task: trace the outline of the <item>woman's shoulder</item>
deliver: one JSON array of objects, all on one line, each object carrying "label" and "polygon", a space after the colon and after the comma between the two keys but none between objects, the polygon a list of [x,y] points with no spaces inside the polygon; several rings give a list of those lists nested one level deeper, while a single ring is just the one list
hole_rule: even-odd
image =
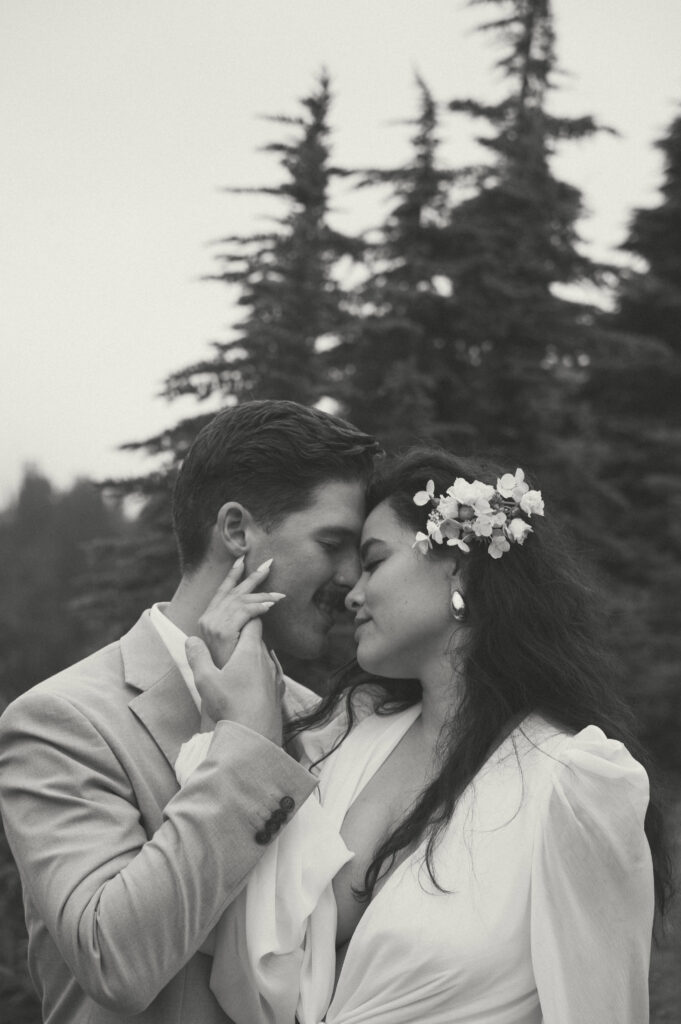
[{"label": "woman's shoulder", "polygon": [[649,796],[648,778],[645,769],[632,755],[621,741],[607,737],[603,730],[593,723],[574,733],[540,715],[531,715],[516,729],[516,743],[522,768],[528,767],[534,775],[542,778],[538,790],[545,794],[547,805],[561,808],[566,815],[598,815],[601,819],[626,814],[628,808],[637,819],[644,815]]}]

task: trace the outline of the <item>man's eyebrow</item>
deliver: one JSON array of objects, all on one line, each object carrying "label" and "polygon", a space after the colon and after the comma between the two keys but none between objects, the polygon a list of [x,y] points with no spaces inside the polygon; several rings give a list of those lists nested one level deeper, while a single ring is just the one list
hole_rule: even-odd
[{"label": "man's eyebrow", "polygon": [[347,537],[356,540],[358,531],[350,527],[338,525],[328,525],[326,526],[321,526],[315,530],[315,535],[322,536],[334,535],[340,537]]}]

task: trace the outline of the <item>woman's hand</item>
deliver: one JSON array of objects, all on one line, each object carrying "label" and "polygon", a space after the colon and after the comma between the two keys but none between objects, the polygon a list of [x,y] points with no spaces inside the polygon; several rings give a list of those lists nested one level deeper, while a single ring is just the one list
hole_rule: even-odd
[{"label": "woman's hand", "polygon": [[201,700],[202,708],[202,727],[226,719],[250,728],[281,747],[282,741],[282,700],[284,689],[284,680],[279,664],[269,653],[262,642],[262,625],[259,618],[253,617],[243,626],[229,661],[221,670],[217,668],[206,645],[200,638],[190,637],[186,642],[186,653]]},{"label": "woman's hand", "polygon": [[219,668],[225,665],[236,648],[241,630],[249,622],[263,615],[285,595],[280,593],[255,590],[266,580],[272,563],[271,558],[239,583],[244,570],[244,557],[235,562],[200,619],[198,624],[200,637],[205,641],[215,663]]}]

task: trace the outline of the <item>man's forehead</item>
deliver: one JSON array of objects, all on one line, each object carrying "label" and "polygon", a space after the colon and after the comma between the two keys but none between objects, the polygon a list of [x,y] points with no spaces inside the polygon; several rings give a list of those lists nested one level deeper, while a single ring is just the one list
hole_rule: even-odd
[{"label": "man's forehead", "polygon": [[309,529],[326,531],[358,537],[363,524],[365,508],[365,488],[361,481],[333,481],[319,486],[310,496],[310,500],[305,508],[293,513],[290,518],[305,521]]}]

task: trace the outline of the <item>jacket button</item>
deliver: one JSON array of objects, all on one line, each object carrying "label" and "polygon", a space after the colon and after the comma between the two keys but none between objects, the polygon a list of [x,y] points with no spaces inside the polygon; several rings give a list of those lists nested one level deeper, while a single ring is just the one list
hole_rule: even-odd
[{"label": "jacket button", "polygon": [[272,837],[272,833],[268,831],[263,829],[255,833],[255,842],[260,845],[265,845],[269,843]]},{"label": "jacket button", "polygon": [[287,814],[285,810],[281,809],[274,811],[271,815],[269,820],[278,826],[281,826],[287,819]]},{"label": "jacket button", "polygon": [[295,804],[294,800],[291,796],[287,795],[280,799],[279,804],[280,808],[284,811],[288,813],[294,808]]}]

